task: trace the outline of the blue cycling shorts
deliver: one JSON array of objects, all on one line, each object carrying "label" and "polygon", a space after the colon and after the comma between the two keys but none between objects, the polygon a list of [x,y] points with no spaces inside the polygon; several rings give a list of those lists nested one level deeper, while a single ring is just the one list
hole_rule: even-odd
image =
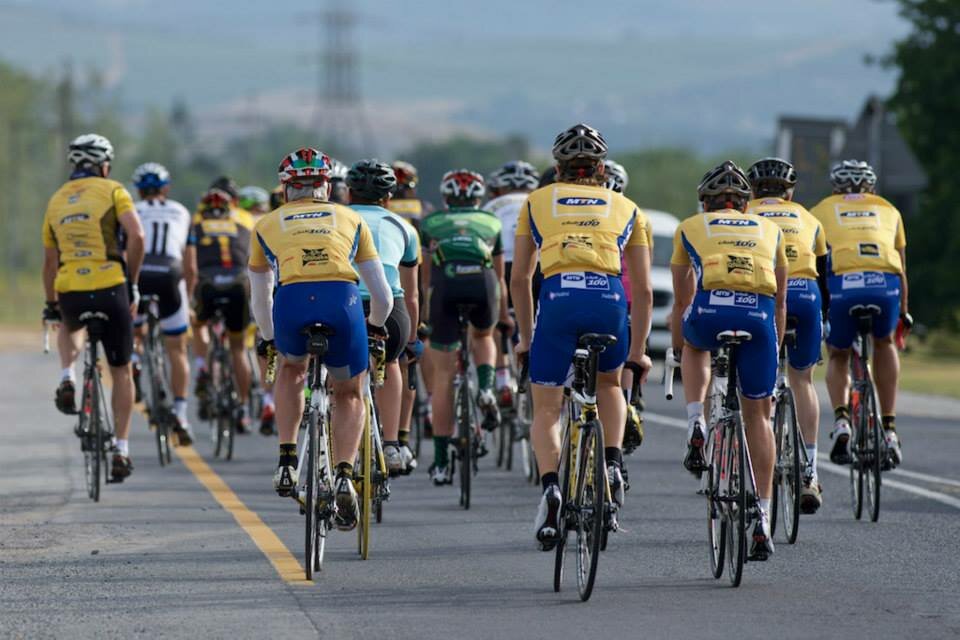
[{"label": "blue cycling shorts", "polygon": [[565,384],[580,334],[589,333],[611,334],[617,337],[617,343],[606,348],[599,356],[599,370],[603,372],[615,370],[626,361],[629,338],[626,297],[619,277],[589,272],[573,272],[554,275],[544,280],[541,288],[530,357],[530,380],[535,384],[550,386],[561,386]]},{"label": "blue cycling shorts", "polygon": [[308,325],[322,323],[332,328],[335,333],[329,340],[329,349],[324,358],[324,364],[334,377],[341,380],[351,378],[367,370],[369,363],[366,323],[358,286],[351,282],[324,281],[286,284],[279,287],[274,298],[273,315],[276,347],[279,353],[294,359],[302,358],[307,354],[306,345],[307,338],[302,331]]},{"label": "blue cycling shorts", "polygon": [[815,365],[819,360],[821,353],[822,327],[821,296],[817,281],[809,278],[792,278],[788,280],[787,303],[787,317],[796,319],[796,342],[787,348],[787,357],[790,367],[799,370],[805,370]]},{"label": "blue cycling shorts", "polygon": [[716,337],[720,332],[729,330],[748,331],[753,338],[738,347],[737,371],[740,391],[746,398],[759,399],[771,396],[776,382],[778,359],[778,349],[775,325],[775,302],[773,297],[751,293],[726,290],[698,291],[693,302],[684,313],[682,327],[684,339],[696,349],[713,351],[722,346]]},{"label": "blue cycling shorts", "polygon": [[857,321],[849,313],[850,308],[856,305],[877,305],[882,311],[873,319],[873,337],[884,338],[890,336],[895,330],[899,319],[900,309],[901,279],[899,275],[880,272],[856,272],[829,276],[828,283],[830,298],[828,313],[830,328],[826,341],[829,346],[840,349],[850,348],[857,333]]}]

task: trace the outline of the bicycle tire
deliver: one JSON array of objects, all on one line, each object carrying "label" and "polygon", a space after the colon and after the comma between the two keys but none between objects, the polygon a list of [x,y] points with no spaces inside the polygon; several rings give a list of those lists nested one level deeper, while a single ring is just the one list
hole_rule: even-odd
[{"label": "bicycle tire", "polygon": [[708,467],[707,501],[708,507],[708,540],[710,547],[710,553],[711,573],[715,579],[719,579],[723,574],[725,558],[727,530],[727,525],[722,504],[719,500],[720,474],[722,462],[722,447],[723,443],[720,437],[721,429],[717,428],[713,430],[716,434],[711,440],[711,448],[710,463]]},{"label": "bicycle tire", "polygon": [[860,520],[862,516],[864,497],[864,480],[866,424],[864,419],[863,404],[861,396],[861,382],[855,382],[853,394],[856,394],[856,399],[851,402],[852,433],[850,442],[851,460],[850,466],[851,496],[854,519]]},{"label": "bicycle tire", "polygon": [[728,578],[733,587],[737,587],[741,584],[744,564],[747,551],[746,512],[746,489],[743,472],[746,467],[744,447],[740,425],[735,422],[733,426],[733,437],[731,441],[731,446],[734,450],[728,457],[729,468],[728,475],[732,488],[730,493],[732,498],[728,512]]},{"label": "bicycle tire", "polygon": [[466,390],[467,383],[465,378],[456,392],[456,400],[458,409],[457,440],[458,444],[457,449],[459,457],[460,495],[460,504],[465,510],[469,510],[471,505],[471,494],[473,438],[472,430],[469,394]]},{"label": "bicycle tire", "polygon": [[605,517],[604,501],[605,493],[603,486],[605,480],[604,457],[601,427],[598,422],[581,427],[577,485],[575,502],[577,514],[577,546],[578,592],[582,601],[588,601],[594,588],[599,559],[601,538]]},{"label": "bicycle tire", "polygon": [[877,409],[875,391],[872,384],[868,381],[865,392],[867,408],[865,414],[868,419],[868,444],[870,451],[868,458],[869,466],[864,473],[864,491],[870,515],[871,522],[878,522],[880,510],[881,481],[882,465],[885,452],[882,441],[879,413]]},{"label": "bicycle tire", "polygon": [[372,442],[371,421],[369,416],[364,420],[364,424],[359,455],[360,465],[360,491],[358,491],[360,516],[358,524],[358,551],[361,559],[366,560],[369,556],[369,544],[372,503],[372,470],[371,459]]},{"label": "bicycle tire", "polygon": [[306,436],[308,437],[307,450],[307,474],[305,504],[305,521],[304,558],[305,576],[307,580],[312,580],[314,571],[319,568],[318,558],[319,552],[318,546],[319,536],[319,487],[318,442],[319,438],[318,419],[314,411],[310,411]]},{"label": "bicycle tire", "polygon": [[98,388],[99,380],[99,373],[94,365],[90,381],[90,413],[88,421],[88,428],[92,436],[92,450],[86,452],[90,460],[90,471],[88,485],[88,495],[95,502],[99,502],[101,486],[101,469],[104,452],[103,432],[100,422],[100,396]]},{"label": "bicycle tire", "polygon": [[[800,514],[801,490],[802,486],[799,435],[799,427],[797,422],[795,401],[792,390],[788,388],[784,391],[783,417],[784,425],[783,437],[787,458],[785,472],[781,474],[780,488],[782,492],[782,512],[786,539],[789,544],[795,544],[798,534]],[[774,523],[771,519],[771,529]]]},{"label": "bicycle tire", "polygon": [[559,538],[555,550],[555,556],[553,586],[555,592],[560,592],[562,584],[566,546],[569,530],[566,515],[571,486],[571,477],[575,472],[571,465],[571,447],[570,432],[571,426],[568,422],[563,434],[561,449],[561,458],[559,470],[561,501],[561,505],[558,517],[558,530]]},{"label": "bicycle tire", "polygon": [[516,416],[514,416],[498,429],[502,432],[505,427],[506,433],[502,434],[507,443],[506,448],[505,470],[512,471],[514,452],[516,425]]}]

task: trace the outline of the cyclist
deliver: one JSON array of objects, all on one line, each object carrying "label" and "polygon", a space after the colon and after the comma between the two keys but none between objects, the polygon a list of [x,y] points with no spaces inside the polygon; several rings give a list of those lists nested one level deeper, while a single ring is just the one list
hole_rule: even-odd
[{"label": "cyclist", "polygon": [[[560,534],[557,523],[561,500],[558,472],[561,443],[559,425],[564,385],[580,334],[591,332],[615,335],[618,340],[600,355],[597,389],[598,407],[605,437],[605,460],[613,501],[621,507],[624,500],[621,447],[626,411],[625,400],[620,388],[621,367],[627,359],[638,363],[645,375],[652,364],[644,352],[652,309],[652,291],[645,216],[631,200],[607,188],[604,163],[608,147],[600,132],[586,124],[578,124],[558,134],[553,146],[557,182],[533,191],[522,208],[516,233],[511,289],[521,336],[517,354],[528,355],[534,417],[530,435],[541,476],[543,492],[535,522],[535,536],[542,550],[553,549]],[[626,301],[621,280],[622,258],[624,253],[633,284],[634,318],[628,330]],[[532,280],[538,254],[544,277],[534,331]]]},{"label": "cyclist", "polygon": [[770,219],[744,213],[752,194],[748,178],[734,162],[727,161],[706,173],[697,189],[704,213],[686,218],[676,230],[671,265],[675,298],[671,321],[674,353],[679,354],[688,416],[688,450],[683,466],[697,474],[707,469],[704,448],[707,432],[703,410],[710,374],[710,351],[719,348],[718,333],[727,330],[748,331],[753,338],[739,347],[738,375],[742,410],[761,512],[753,534],[750,558],[763,559],[773,553],[769,515],[776,450],[770,424],[770,399],[775,385],[778,355],[786,314],[786,288],[788,264],[783,233]]},{"label": "cyclist", "polygon": [[419,180],[417,169],[408,162],[398,160],[391,164],[398,182],[398,187],[389,204],[389,210],[401,216],[419,229],[420,220],[435,209],[430,203],[419,198],[416,191]]},{"label": "cyclist", "polygon": [[[321,322],[335,330],[323,361],[330,374],[333,396],[332,425],[332,454],[336,469],[336,525],[343,530],[355,528],[359,509],[353,482],[353,466],[361,436],[364,409],[360,388],[369,365],[368,334],[384,338],[384,325],[392,309],[393,296],[376,252],[370,230],[357,213],[348,208],[328,201],[331,160],[314,148],[301,148],[284,157],[277,169],[287,202],[260,220],[254,230],[250,256],[251,303],[260,332],[266,341],[274,341],[281,358],[275,384],[280,453],[273,484],[280,495],[289,495],[297,483],[296,433],[304,408],[303,385],[307,367],[306,326]],[[370,292],[370,313],[366,327],[357,283],[359,274]]]},{"label": "cyclist", "polygon": [[[67,158],[73,167],[69,180],[55,192],[48,202],[43,224],[42,237],[44,249],[43,283],[46,299],[44,320],[64,324],[56,340],[63,374],[55,395],[56,407],[65,414],[77,414],[74,364],[83,344],[81,315],[87,311],[107,314],[109,327],[102,344],[113,382],[111,400],[116,430],[116,449],[112,458],[112,477],[120,482],[134,470],[129,451],[128,437],[134,400],[134,388],[130,364],[133,342],[132,316],[139,301],[137,282],[144,254],[144,234],[131,196],[119,182],[108,179],[114,154],[113,145],[104,137],[93,133],[78,136],[70,144]],[[126,237],[125,260],[120,234]]]},{"label": "cyclist", "polygon": [[826,244],[824,231],[821,223],[801,205],[792,201],[797,175],[793,166],[785,160],[771,157],[759,160],[749,167],[747,174],[755,198],[748,203],[746,212],[770,219],[780,227],[789,265],[787,289],[787,316],[797,321],[795,342],[787,351],[789,381],[796,401],[797,418],[813,473],[812,481],[805,482],[801,490],[801,508],[804,513],[815,513],[822,504],[822,489],[817,478],[817,441],[820,412],[817,394],[813,379],[813,371],[820,358],[822,331],[823,290],[826,285]]},{"label": "cyclist", "polygon": [[[492,174],[489,184],[495,196],[481,207],[499,217],[502,227],[502,236],[505,282],[510,282],[512,268],[514,240],[521,208],[529,193],[538,188],[540,176],[535,167],[529,163],[519,160],[508,162]],[[507,354],[500,354],[496,374],[496,386],[502,407],[512,406],[512,390],[508,386]],[[508,289],[507,294],[508,310],[513,308]]]},{"label": "cyclist", "polygon": [[[417,342],[416,329],[419,323],[418,271],[421,258],[419,240],[414,229],[400,217],[384,208],[396,186],[396,178],[390,165],[374,160],[361,160],[350,168],[346,178],[352,208],[359,214],[369,228],[394,298],[392,311],[385,324],[388,335],[386,346],[386,367],[384,384],[375,397],[383,431],[385,457],[390,473],[406,472],[415,457],[408,445],[400,442],[399,435],[404,387],[399,359],[407,346]],[[362,282],[359,290],[364,303],[365,313],[369,313],[370,293]]]},{"label": "cyclist", "polygon": [[[139,285],[141,294],[158,296],[159,323],[165,350],[169,359],[171,391],[174,397],[173,410],[176,420],[174,427],[180,444],[189,445],[194,441],[187,414],[187,393],[189,382],[189,363],[187,353],[187,331],[189,324],[189,302],[196,280],[196,261],[195,248],[187,245],[191,227],[191,215],[182,204],[168,197],[170,176],[166,168],[158,163],[149,162],[138,166],[133,173],[132,182],[138,191],[140,200],[135,204],[145,235],[146,256],[140,272]],[[138,326],[144,323],[145,317],[141,315],[135,320]],[[138,378],[137,354],[135,353],[134,373]]]},{"label": "cyclist", "polygon": [[484,415],[483,427],[488,430],[496,428],[500,419],[494,389],[496,347],[492,332],[498,320],[509,325],[503,274],[503,251],[500,220],[494,215],[478,208],[486,190],[483,177],[476,172],[462,169],[448,172],[442,178],[440,191],[448,208],[430,214],[421,220],[420,230],[422,247],[431,259],[420,268],[424,291],[429,291],[428,321],[431,327],[429,360],[432,364],[432,396],[434,455],[431,477],[435,485],[452,484],[452,468],[448,459],[448,448],[454,428],[453,383],[460,344],[459,306],[469,304],[468,319],[472,328],[471,345],[476,366],[479,389],[477,403]]},{"label": "cyclist", "polygon": [[[240,434],[248,430],[249,420],[246,410],[250,389],[251,375],[245,351],[245,331],[249,322],[246,281],[244,267],[248,260],[251,230],[232,214],[231,198],[228,193],[213,187],[204,196],[201,202],[201,219],[193,225],[188,243],[195,248],[198,278],[194,299],[197,322],[204,327],[219,307],[222,311],[227,332],[233,371],[236,381],[240,407],[237,427]],[[209,347],[207,342],[195,341],[195,356],[205,363]],[[207,373],[204,368],[198,376]]]},{"label": "cyclist", "polygon": [[874,373],[887,448],[895,466],[902,462],[901,446],[895,428],[895,405],[900,363],[893,337],[899,321],[907,328],[913,323],[908,311],[908,287],[905,250],[906,245],[905,232],[900,212],[889,202],[874,193],[877,177],[872,167],[864,161],[846,160],[834,166],[830,175],[834,193],[819,203],[812,212],[824,226],[828,251],[829,327],[826,342],[828,347],[827,386],[835,416],[831,461],[840,464],[849,463],[850,415],[847,406],[849,386],[848,366],[852,342],[856,334],[856,320],[848,314],[853,305],[875,305],[882,310],[873,319]]},{"label": "cyclist", "polygon": [[335,203],[349,205],[349,190],[346,181],[348,170],[348,166],[338,160],[331,158],[332,167],[330,173],[330,201]]},{"label": "cyclist", "polygon": [[[272,391],[272,385],[266,381],[268,364],[267,358],[257,354],[257,364],[260,374],[260,382],[263,388],[261,413],[259,417],[260,423],[260,433],[265,436],[270,436],[274,435],[275,406]],[[240,189],[238,193],[238,205],[242,208],[248,210],[256,221],[276,206],[271,206],[271,194],[259,186],[249,185]],[[251,317],[251,322],[247,335],[247,347],[257,344],[256,326]]]}]

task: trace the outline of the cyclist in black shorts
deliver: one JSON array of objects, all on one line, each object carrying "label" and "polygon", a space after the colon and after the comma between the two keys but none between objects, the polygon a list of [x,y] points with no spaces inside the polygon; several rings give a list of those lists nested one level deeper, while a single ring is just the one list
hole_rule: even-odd
[{"label": "cyclist in black shorts", "polygon": [[511,325],[506,303],[506,289],[503,278],[503,252],[500,221],[495,215],[477,208],[486,191],[482,175],[465,169],[447,172],[441,183],[441,192],[449,209],[432,213],[421,221],[421,240],[424,250],[430,257],[430,265],[424,264],[421,273],[423,288],[429,292],[429,321],[431,328],[429,358],[433,363],[432,396],[435,457],[431,475],[436,485],[452,483],[447,448],[454,428],[452,383],[456,364],[456,352],[459,347],[459,307],[469,305],[468,321],[472,328],[471,344],[479,385],[478,404],[484,413],[484,429],[494,429],[500,422],[494,389],[496,346],[492,333],[497,321]]},{"label": "cyclist in black shorts", "polygon": [[[197,323],[201,326],[212,318],[218,306],[222,311],[229,336],[229,343],[239,396],[241,412],[240,432],[247,431],[250,418],[245,414],[250,387],[251,374],[245,352],[245,332],[249,323],[249,312],[245,268],[248,261],[251,231],[232,211],[230,195],[218,189],[211,189],[202,199],[199,220],[193,226],[188,242],[196,251],[198,278],[194,299]],[[194,341],[195,357],[206,359],[208,345],[201,341]],[[200,377],[209,375],[205,370],[198,373],[198,388],[204,389]]]}]

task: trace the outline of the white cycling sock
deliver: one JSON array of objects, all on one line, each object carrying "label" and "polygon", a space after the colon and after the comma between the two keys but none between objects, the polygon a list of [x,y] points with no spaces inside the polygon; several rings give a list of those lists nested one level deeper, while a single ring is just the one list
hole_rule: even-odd
[{"label": "white cycling sock", "polygon": [[703,402],[689,402],[686,407],[688,420],[688,440],[692,437],[695,423],[699,421],[703,425]]},{"label": "white cycling sock", "polygon": [[263,395],[263,402],[264,406],[274,406],[274,400],[272,392],[265,392]]},{"label": "white cycling sock", "polygon": [[194,367],[198,370],[204,370],[206,367],[206,360],[202,357],[198,356],[194,358]]},{"label": "white cycling sock", "polygon": [[70,366],[62,370],[62,381],[66,380],[70,380],[71,382],[75,382],[76,378],[73,365]]},{"label": "white cycling sock", "polygon": [[140,355],[135,350],[131,355],[131,362],[135,365],[139,364],[140,362]]},{"label": "white cycling sock", "polygon": [[758,499],[759,507],[764,513],[769,514],[770,510],[771,503],[771,499]]},{"label": "white cycling sock", "polygon": [[507,384],[509,380],[509,370],[504,367],[498,367],[496,370],[496,389],[499,390],[504,388]]},{"label": "white cycling sock", "polygon": [[807,454],[808,459],[812,467],[814,481],[817,477],[817,444],[815,443],[813,444],[806,444],[805,446]]},{"label": "white cycling sock", "polygon": [[129,457],[129,444],[128,439],[121,439],[117,438],[116,441],[116,446],[119,453],[125,457]]},{"label": "white cycling sock", "polygon": [[178,398],[174,400],[174,405],[173,409],[176,416],[181,423],[181,424],[185,424],[187,419],[187,400],[183,398]]}]

